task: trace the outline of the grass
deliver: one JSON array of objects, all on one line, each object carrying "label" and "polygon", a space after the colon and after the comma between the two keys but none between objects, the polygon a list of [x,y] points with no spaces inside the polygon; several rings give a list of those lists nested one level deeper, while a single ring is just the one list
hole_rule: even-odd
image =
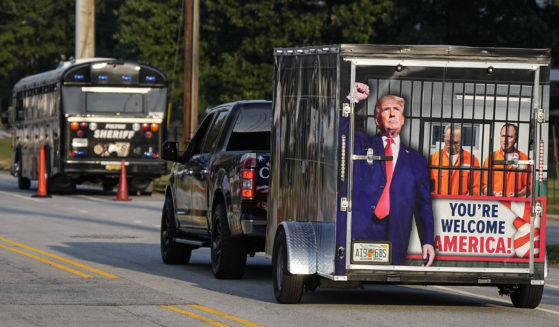
[{"label": "grass", "polygon": [[11,156],[11,139],[9,138],[0,138],[0,171],[3,170],[9,170],[10,166]]},{"label": "grass", "polygon": [[169,175],[164,175],[160,177],[155,179],[153,186],[154,184],[153,192],[162,193],[164,193],[165,187],[168,181],[169,177]]},{"label": "grass", "polygon": [[548,245],[546,246],[546,250],[548,258],[548,263],[551,265],[559,265],[559,244],[554,244],[556,245]]}]

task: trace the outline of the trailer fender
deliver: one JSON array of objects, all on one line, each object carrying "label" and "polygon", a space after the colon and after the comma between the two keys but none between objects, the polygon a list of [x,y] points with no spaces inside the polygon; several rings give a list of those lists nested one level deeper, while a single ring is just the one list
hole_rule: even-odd
[{"label": "trailer fender", "polygon": [[290,274],[305,275],[316,274],[317,256],[316,238],[314,229],[312,223],[302,222],[285,222],[285,221],[280,224],[280,228],[284,229],[286,235],[287,245],[287,268]]}]

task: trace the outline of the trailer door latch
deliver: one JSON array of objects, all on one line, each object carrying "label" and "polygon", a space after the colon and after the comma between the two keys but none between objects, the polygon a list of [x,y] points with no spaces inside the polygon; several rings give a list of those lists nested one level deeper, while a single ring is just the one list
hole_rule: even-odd
[{"label": "trailer door latch", "polygon": [[351,112],[351,107],[349,103],[343,103],[342,114],[343,117],[349,117],[349,116]]},{"label": "trailer door latch", "polygon": [[538,110],[537,108],[537,119],[538,123],[544,123],[545,121],[545,110],[543,108],[539,108]]},{"label": "trailer door latch", "polygon": [[342,197],[341,199],[340,210],[343,211],[347,211],[347,210],[349,206],[349,202],[347,197]]}]

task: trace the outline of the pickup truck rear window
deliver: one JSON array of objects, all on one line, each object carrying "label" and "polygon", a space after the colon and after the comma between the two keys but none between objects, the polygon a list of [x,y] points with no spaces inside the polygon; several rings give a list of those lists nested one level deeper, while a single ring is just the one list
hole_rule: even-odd
[{"label": "pickup truck rear window", "polygon": [[272,113],[271,108],[245,108],[239,113],[227,146],[227,151],[235,151],[258,150],[269,151],[270,147],[270,134],[272,119]]}]

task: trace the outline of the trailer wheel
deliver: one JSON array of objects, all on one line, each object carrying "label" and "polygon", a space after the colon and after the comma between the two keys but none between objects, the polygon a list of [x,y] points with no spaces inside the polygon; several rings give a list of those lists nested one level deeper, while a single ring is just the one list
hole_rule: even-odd
[{"label": "trailer wheel", "polygon": [[213,221],[211,231],[211,256],[212,270],[216,278],[221,279],[237,279],[243,276],[246,264],[247,256],[246,248],[243,241],[231,238],[231,234],[228,224],[226,211],[224,205],[221,203],[215,207],[213,215]]},{"label": "trailer wheel", "polygon": [[510,297],[512,302],[515,307],[520,308],[536,308],[540,303],[542,298],[544,286],[543,285],[539,285],[519,284],[517,290],[511,293]]},{"label": "trailer wheel", "polygon": [[161,255],[162,259],[165,264],[187,264],[190,260],[192,248],[187,245],[176,243],[174,239],[176,228],[175,230],[174,210],[172,200],[169,196],[166,196],[163,208],[161,222],[160,243]]},{"label": "trailer wheel", "polygon": [[277,301],[283,304],[294,304],[299,303],[302,296],[305,275],[294,275],[289,273],[287,269],[287,242],[285,232],[281,227],[277,233],[274,245],[272,257],[273,281],[274,294]]}]

